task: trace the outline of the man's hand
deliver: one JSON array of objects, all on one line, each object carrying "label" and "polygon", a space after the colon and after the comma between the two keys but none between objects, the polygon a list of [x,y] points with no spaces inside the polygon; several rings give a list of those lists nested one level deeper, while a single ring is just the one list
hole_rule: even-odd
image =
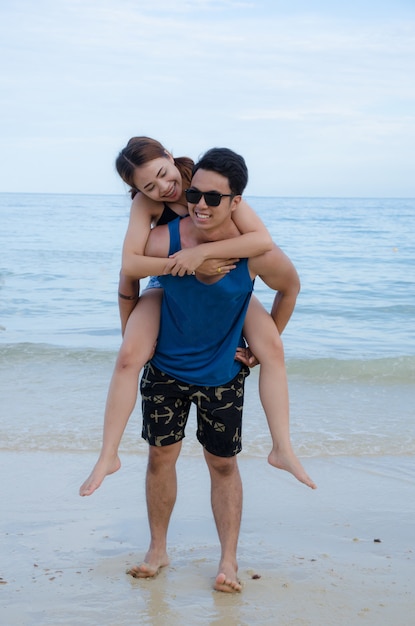
[{"label": "man's hand", "polygon": [[222,274],[226,274],[236,268],[236,263],[240,260],[237,258],[232,258],[228,259],[207,259],[198,267],[197,271],[206,276],[216,276]]},{"label": "man's hand", "polygon": [[251,368],[252,368],[259,364],[259,362],[255,356],[248,347],[244,348],[239,347],[236,352],[235,359],[236,360]]}]

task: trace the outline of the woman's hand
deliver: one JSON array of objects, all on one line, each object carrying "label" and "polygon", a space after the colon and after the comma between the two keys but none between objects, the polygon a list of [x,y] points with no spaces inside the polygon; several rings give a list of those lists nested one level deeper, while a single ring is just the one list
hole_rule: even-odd
[{"label": "woman's hand", "polygon": [[164,273],[180,276],[187,274],[193,274],[197,271],[207,276],[215,276],[218,274],[225,274],[236,268],[236,264],[239,260],[238,258],[222,259],[205,259],[203,252],[199,249],[203,246],[188,248],[182,250],[170,256]]},{"label": "woman's hand", "polygon": [[259,362],[255,356],[248,347],[244,348],[239,347],[236,352],[235,359],[236,360],[251,368],[252,368],[259,364]]},{"label": "woman's hand", "polygon": [[202,264],[205,259],[204,255],[198,246],[191,248],[186,248],[179,251],[169,257],[170,261],[174,262],[169,272],[170,273],[175,276],[183,276],[186,274],[191,274],[195,272],[198,267]]}]

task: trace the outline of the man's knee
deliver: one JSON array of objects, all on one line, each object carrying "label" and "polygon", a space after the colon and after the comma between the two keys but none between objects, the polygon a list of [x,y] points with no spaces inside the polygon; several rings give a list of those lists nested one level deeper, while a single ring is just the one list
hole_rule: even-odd
[{"label": "man's knee", "polygon": [[154,473],[161,471],[170,470],[174,469],[181,447],[181,442],[175,444],[164,446],[155,446],[151,445],[149,446],[148,465],[148,470]]},{"label": "man's knee", "polygon": [[237,468],[237,460],[236,456],[228,457],[221,457],[217,456],[205,451],[205,455],[206,461],[210,470],[215,473],[222,476],[228,476],[232,474]]}]

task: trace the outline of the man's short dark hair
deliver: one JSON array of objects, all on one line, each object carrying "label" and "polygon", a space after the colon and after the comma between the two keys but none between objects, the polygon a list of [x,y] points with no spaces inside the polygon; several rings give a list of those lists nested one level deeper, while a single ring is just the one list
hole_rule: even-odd
[{"label": "man's short dark hair", "polygon": [[193,167],[193,175],[200,169],[217,172],[228,179],[231,192],[236,195],[241,195],[246,187],[248,180],[248,170],[244,158],[228,148],[219,148],[215,147],[207,151]]}]

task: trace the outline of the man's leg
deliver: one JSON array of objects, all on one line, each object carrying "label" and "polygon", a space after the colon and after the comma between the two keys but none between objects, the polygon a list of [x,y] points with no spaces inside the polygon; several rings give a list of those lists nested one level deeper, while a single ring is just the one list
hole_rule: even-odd
[{"label": "man's leg", "polygon": [[167,530],[176,499],[177,491],[176,462],[181,449],[181,441],[178,442],[164,447],[156,446],[149,446],[149,455],[146,478],[146,497],[151,539],[149,548],[144,560],[140,565],[132,567],[127,573],[136,578],[145,578],[157,575],[161,568],[169,564],[167,552]]},{"label": "man's leg", "polygon": [[218,572],[214,586],[215,590],[233,593],[241,591],[241,585],[237,577],[237,549],[242,511],[242,484],[236,456],[227,458],[215,456],[204,450],[205,458],[209,469],[211,480],[211,504],[221,546],[221,557]]}]

